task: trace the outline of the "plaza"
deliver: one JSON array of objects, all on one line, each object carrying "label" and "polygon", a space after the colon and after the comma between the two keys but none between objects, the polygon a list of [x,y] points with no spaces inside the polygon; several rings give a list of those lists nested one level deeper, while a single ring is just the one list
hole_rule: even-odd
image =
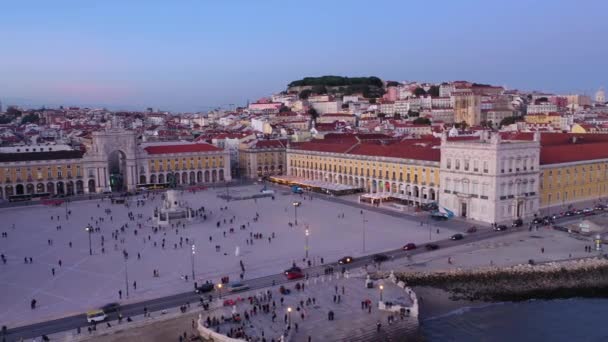
[{"label": "plaza", "polygon": [[[242,273],[245,280],[281,272],[295,263],[302,267],[319,264],[322,260],[332,262],[346,255],[355,257],[398,248],[409,242],[420,244],[431,240],[444,239],[454,232],[444,227],[438,234],[420,226],[418,220],[405,215],[387,215],[370,210],[361,211],[359,207],[292,193],[287,188],[273,187],[275,196],[239,201],[227,201],[217,198],[228,190],[232,195],[260,193],[261,185],[225,188],[212,188],[194,193],[185,191],[180,196],[193,209],[205,208],[206,221],[200,217],[184,226],[159,228],[152,216],[155,208],[161,206],[161,192],[129,198],[127,204],[112,204],[109,199],[71,202],[66,206],[36,206],[1,209],[2,229],[8,236],[0,239],[0,251],[6,258],[6,264],[1,265],[0,283],[3,289],[0,299],[0,320],[9,327],[85,312],[111,302],[125,304],[193,290],[192,273],[199,284],[207,280],[218,283],[223,276],[237,281]],[[36,309],[30,309],[32,299],[37,301]],[[304,261],[307,245],[309,258]],[[296,208],[293,202],[301,202]]]}]

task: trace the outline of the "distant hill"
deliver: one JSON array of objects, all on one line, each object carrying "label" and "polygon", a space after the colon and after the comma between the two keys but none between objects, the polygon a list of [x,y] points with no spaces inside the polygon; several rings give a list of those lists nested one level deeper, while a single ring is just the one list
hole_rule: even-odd
[{"label": "distant hill", "polygon": [[364,97],[371,98],[379,97],[384,94],[383,83],[381,79],[375,76],[367,77],[351,77],[333,76],[312,77],[306,77],[300,80],[293,81],[288,84],[288,92],[298,92],[302,98],[306,98],[311,94],[323,94],[348,95],[361,93]]}]

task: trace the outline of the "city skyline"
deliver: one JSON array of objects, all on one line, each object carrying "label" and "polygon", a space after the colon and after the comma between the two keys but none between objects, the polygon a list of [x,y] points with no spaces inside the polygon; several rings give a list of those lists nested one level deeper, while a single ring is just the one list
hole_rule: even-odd
[{"label": "city skyline", "polygon": [[542,1],[531,4],[521,2],[507,6],[471,1],[457,3],[439,2],[429,10],[428,5],[387,1],[376,4],[377,14],[366,2],[289,4],[275,1],[252,4],[245,2],[226,4],[190,2],[180,5],[132,3],[126,5],[111,1],[95,6],[67,1],[52,4],[38,3],[34,6],[12,3],[5,5],[0,26],[0,38],[7,53],[0,55],[0,99],[4,105],[97,105],[115,109],[142,109],[150,107],[173,111],[204,111],[227,104],[241,105],[285,88],[290,81],[308,76],[334,75],[353,76],[377,76],[387,80],[412,80],[436,82],[462,79],[520,89],[564,93],[585,93],[589,95],[605,83],[600,71],[605,69],[608,47],[599,43],[608,31],[608,24],[600,18],[608,5],[599,1],[587,1],[582,4]]}]

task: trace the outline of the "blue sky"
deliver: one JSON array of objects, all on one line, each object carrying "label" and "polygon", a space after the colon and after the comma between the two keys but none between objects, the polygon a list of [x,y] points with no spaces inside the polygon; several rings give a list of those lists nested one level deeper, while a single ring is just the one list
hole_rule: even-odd
[{"label": "blue sky", "polygon": [[608,86],[608,0],[549,1],[533,0],[360,1],[356,0],[258,1],[179,1],[132,0],[128,1],[35,1],[19,0],[0,3],[0,99],[5,103],[104,105],[114,108],[142,109],[149,106],[176,111],[194,111],[227,104],[241,104],[283,89],[289,81],[307,76],[334,75],[356,76],[375,75],[384,79],[434,81],[464,79],[522,89],[535,89],[558,92],[594,92],[600,85]]}]

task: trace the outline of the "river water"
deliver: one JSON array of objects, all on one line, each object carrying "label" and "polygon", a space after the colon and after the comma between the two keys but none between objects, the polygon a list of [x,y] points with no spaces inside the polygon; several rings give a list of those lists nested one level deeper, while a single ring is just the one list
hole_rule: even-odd
[{"label": "river water", "polygon": [[525,342],[530,341],[581,341],[608,341],[608,299],[595,299],[574,298],[555,300],[535,300],[513,303],[495,303],[472,308],[464,307],[439,316],[425,319],[421,322],[421,332],[427,341],[486,341],[490,342],[507,341]]}]

